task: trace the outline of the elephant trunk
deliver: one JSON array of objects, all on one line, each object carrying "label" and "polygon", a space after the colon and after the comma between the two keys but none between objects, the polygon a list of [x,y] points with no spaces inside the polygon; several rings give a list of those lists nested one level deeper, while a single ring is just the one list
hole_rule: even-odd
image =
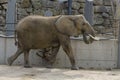
[{"label": "elephant trunk", "polygon": [[[90,44],[91,43],[95,40],[96,40],[95,36],[95,32],[93,28],[94,27],[91,27],[88,23],[89,28],[87,27],[88,28],[83,31],[83,39],[86,44]],[[89,38],[89,39],[88,40],[88,38]]]}]

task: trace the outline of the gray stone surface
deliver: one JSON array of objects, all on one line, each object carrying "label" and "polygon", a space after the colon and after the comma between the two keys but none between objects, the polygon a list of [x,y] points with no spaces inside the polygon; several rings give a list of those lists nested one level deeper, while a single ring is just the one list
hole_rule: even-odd
[{"label": "gray stone surface", "polygon": [[110,17],[108,13],[102,13],[103,18],[109,18]]},{"label": "gray stone surface", "polygon": [[103,3],[104,5],[109,6],[111,5],[111,0],[104,0]]},{"label": "gray stone surface", "polygon": [[105,6],[101,5],[103,6],[94,6],[94,12],[100,13],[101,12],[108,12]]},{"label": "gray stone surface", "polygon": [[0,0],[0,3],[5,3],[9,0]]},{"label": "gray stone surface", "polygon": [[21,3],[21,7],[23,8],[27,8],[31,6],[31,4],[29,0],[22,0]]},{"label": "gray stone surface", "polygon": [[98,14],[97,13],[94,17],[94,24],[103,24],[104,20],[102,17],[102,15]]},{"label": "gray stone surface", "polygon": [[103,0],[94,0],[94,5],[98,5],[96,6],[100,5],[103,5]]},{"label": "gray stone surface", "polygon": [[[68,0],[57,0],[53,1],[47,0],[31,0],[31,2],[28,0],[17,0],[17,19],[18,19],[17,21],[21,20],[24,17],[30,15],[47,15],[49,16],[53,15],[51,16],[59,15],[63,14],[64,15],[68,14],[67,6],[67,2],[66,4],[62,3],[63,2]],[[101,25],[99,26],[103,26],[104,24],[102,24],[102,22],[107,20],[104,19],[110,19],[108,20],[107,21],[107,23],[110,23],[110,20],[112,20],[112,17],[109,16],[114,16],[112,10],[111,4],[111,0],[93,0],[94,2],[94,15],[95,17],[94,22],[96,23]],[[73,1],[72,6],[72,13],[73,15],[84,14],[85,0],[71,0]],[[3,3],[1,4],[0,5],[0,16],[1,14],[4,18],[4,20],[5,20],[7,5],[7,0],[0,0],[0,3]],[[116,0],[112,0],[114,7],[116,6]],[[101,15],[103,16],[99,18],[95,16],[97,15],[97,14]],[[49,11],[51,12],[46,12]],[[107,26],[104,26],[104,28],[105,27]],[[99,19],[96,19],[97,18]]]},{"label": "gray stone surface", "polygon": [[72,2],[72,8],[76,10],[78,10],[80,8],[80,4],[76,2]]},{"label": "gray stone surface", "polygon": [[44,16],[53,16],[53,12],[49,11],[51,10],[46,10],[48,11],[45,11]]}]

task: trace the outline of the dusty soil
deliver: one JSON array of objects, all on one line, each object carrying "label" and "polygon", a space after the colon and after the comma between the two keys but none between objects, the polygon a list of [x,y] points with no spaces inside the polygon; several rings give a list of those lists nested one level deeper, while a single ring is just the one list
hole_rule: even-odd
[{"label": "dusty soil", "polygon": [[27,68],[27,69],[20,66],[12,66],[0,65],[0,80],[120,80],[120,70],[114,70],[110,71],[102,70],[76,70],[78,71],[74,70],[66,69],[55,68],[51,69],[36,67],[31,68]]}]

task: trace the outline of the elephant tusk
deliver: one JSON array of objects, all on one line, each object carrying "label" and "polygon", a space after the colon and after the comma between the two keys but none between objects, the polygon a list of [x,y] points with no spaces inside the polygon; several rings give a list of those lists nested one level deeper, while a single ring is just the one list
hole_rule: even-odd
[{"label": "elephant tusk", "polygon": [[101,39],[97,37],[94,37],[90,34],[87,35],[89,36],[93,39],[97,41]]}]

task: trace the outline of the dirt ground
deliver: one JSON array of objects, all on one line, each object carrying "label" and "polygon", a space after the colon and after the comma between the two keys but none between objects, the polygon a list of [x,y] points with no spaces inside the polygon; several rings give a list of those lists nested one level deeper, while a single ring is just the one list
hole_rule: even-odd
[{"label": "dirt ground", "polygon": [[0,80],[120,80],[120,70],[113,70],[109,71],[103,70],[75,70],[65,69],[55,68],[51,69],[36,67],[30,68],[26,68],[28,69],[21,67],[23,66],[12,66],[0,65]]}]

